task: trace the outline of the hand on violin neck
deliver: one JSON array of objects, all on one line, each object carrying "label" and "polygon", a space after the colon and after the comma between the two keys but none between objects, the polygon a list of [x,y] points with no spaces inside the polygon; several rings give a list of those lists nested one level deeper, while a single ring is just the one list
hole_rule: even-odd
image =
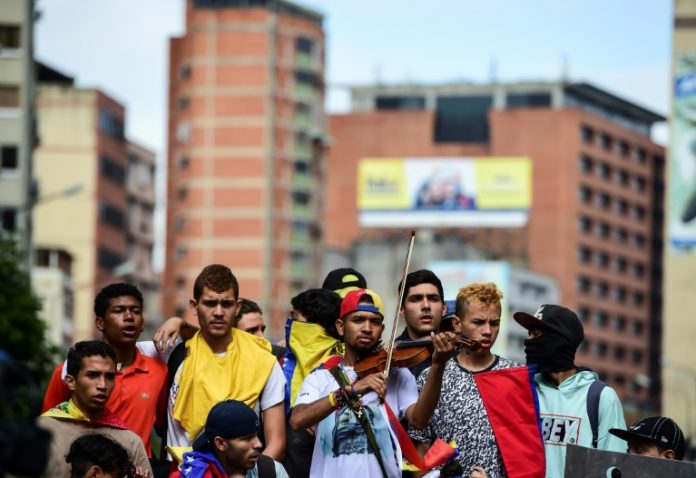
[{"label": "hand on violin neck", "polygon": [[431,332],[431,336],[433,344],[433,349],[432,362],[434,367],[443,367],[447,361],[452,355],[455,350],[457,341],[456,340],[456,336],[451,332],[443,332],[437,333]]},{"label": "hand on violin neck", "polygon": [[369,392],[374,391],[380,397],[385,397],[387,390],[387,382],[384,373],[378,372],[369,375],[357,381],[353,385],[354,392],[360,395],[364,395]]}]

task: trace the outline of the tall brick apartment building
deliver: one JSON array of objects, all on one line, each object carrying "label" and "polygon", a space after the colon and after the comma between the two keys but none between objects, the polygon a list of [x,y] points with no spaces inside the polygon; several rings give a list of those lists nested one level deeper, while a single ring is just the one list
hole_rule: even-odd
[{"label": "tall brick apartment building", "polygon": [[489,257],[524,263],[531,270],[557,279],[563,304],[577,310],[585,325],[586,339],[577,362],[597,370],[621,394],[626,403],[645,409],[659,408],[664,169],[664,149],[650,140],[650,126],[664,117],[586,83],[554,82],[476,85],[472,84],[380,86],[352,88],[352,113],[330,116],[331,149],[328,158],[325,219],[326,248],[337,251],[346,250],[355,240],[395,233],[384,229],[361,229],[356,208],[357,164],[361,158],[473,156],[528,156],[533,164],[532,207],[527,227],[512,229],[435,230],[435,238],[453,235],[488,252]]},{"label": "tall brick apartment building", "polygon": [[180,38],[172,38],[170,46],[167,239],[162,311],[166,314],[185,314],[195,277],[207,263],[229,264],[241,282],[240,295],[260,302],[273,337],[279,338],[291,296],[317,282],[322,252],[317,245],[321,232],[318,210],[320,170],[324,139],[324,35],[321,14],[287,1],[187,0],[186,5],[186,33]]}]

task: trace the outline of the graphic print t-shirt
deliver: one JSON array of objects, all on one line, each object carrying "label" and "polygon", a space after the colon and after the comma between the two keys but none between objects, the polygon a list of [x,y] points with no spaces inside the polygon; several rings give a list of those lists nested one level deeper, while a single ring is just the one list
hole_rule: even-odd
[{"label": "graphic print t-shirt", "polygon": [[[311,468],[310,477],[377,477],[381,478],[382,474],[377,460],[368,442],[363,426],[353,412],[346,406],[340,410],[335,411],[318,424]],[[376,393],[371,392],[363,396],[364,413],[368,418],[389,477],[401,477],[401,452],[398,442],[389,425],[385,409],[379,402]],[[386,401],[397,416],[401,417],[409,407],[417,401],[418,396],[414,376],[406,369],[396,369],[391,372],[388,380]],[[302,404],[309,404],[328,395],[340,386],[328,370],[321,369],[315,371],[306,378],[296,400],[295,406]],[[357,378],[352,368],[345,366],[344,371],[351,382]]]}]

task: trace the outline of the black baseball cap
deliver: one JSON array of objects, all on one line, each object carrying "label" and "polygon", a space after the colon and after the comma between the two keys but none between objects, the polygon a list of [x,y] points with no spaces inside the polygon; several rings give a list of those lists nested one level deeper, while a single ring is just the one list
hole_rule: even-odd
[{"label": "black baseball cap", "polygon": [[259,431],[260,422],[256,412],[244,403],[236,400],[226,400],[215,405],[211,409],[207,417],[204,429],[194,441],[192,446],[194,450],[198,450],[208,444],[217,436],[224,438],[246,437]]},{"label": "black baseball cap", "polygon": [[533,315],[523,312],[516,312],[513,316],[516,321],[523,327],[528,330],[538,329],[543,331],[544,329],[551,330],[564,337],[576,348],[580,345],[584,339],[584,331],[583,326],[577,315],[571,310],[563,306],[544,304]]},{"label": "black baseball cap", "polygon": [[614,428],[609,430],[610,433],[622,439],[627,441],[632,438],[642,439],[656,444],[668,450],[674,450],[676,460],[682,460],[685,453],[685,440],[683,432],[677,424],[671,418],[659,416],[654,416],[639,420],[626,430]]},{"label": "black baseball cap", "polygon": [[343,298],[346,294],[352,290],[368,288],[366,280],[362,274],[353,268],[339,268],[333,270],[328,273],[322,285],[322,288],[334,291]]}]

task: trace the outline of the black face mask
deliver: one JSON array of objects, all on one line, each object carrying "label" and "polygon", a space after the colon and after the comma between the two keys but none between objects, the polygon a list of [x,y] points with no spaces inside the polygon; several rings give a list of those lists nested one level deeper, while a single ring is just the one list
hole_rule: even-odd
[{"label": "black face mask", "polygon": [[545,373],[558,372],[570,370],[575,367],[574,362],[575,348],[567,342],[566,338],[552,331],[544,330],[541,336],[534,338],[525,340],[525,352],[527,364],[535,364],[539,372]]}]

